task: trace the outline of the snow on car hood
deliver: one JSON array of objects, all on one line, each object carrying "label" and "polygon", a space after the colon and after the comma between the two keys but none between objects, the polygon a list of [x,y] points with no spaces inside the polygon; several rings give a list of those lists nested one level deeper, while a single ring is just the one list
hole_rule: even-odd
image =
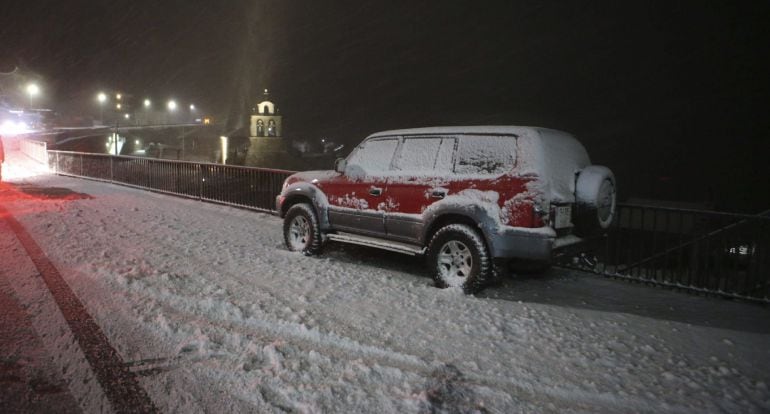
[{"label": "snow on car hood", "polygon": [[299,172],[292,175],[288,178],[288,182],[292,183],[300,181],[307,182],[311,182],[314,180],[318,180],[320,181],[330,179],[336,177],[341,174],[333,170],[317,170],[315,171],[309,171]]}]

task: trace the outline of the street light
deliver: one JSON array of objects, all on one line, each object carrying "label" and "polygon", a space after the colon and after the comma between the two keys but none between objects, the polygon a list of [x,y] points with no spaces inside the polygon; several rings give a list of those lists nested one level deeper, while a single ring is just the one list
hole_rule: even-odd
[{"label": "street light", "polygon": [[104,105],[107,99],[106,93],[100,92],[97,95],[97,101],[99,102],[100,108],[100,122],[103,126],[104,124],[103,114],[104,110]]},{"label": "street light", "polygon": [[26,90],[29,96],[29,103],[30,109],[32,108],[32,104],[33,98],[39,94],[40,93],[40,89],[38,85],[34,83],[31,83],[27,85]]},{"label": "street light", "polygon": [[191,123],[194,122],[196,109],[195,105],[191,103],[189,106],[190,114],[190,118],[189,118]]},{"label": "street light", "polygon": [[228,147],[228,137],[226,136],[220,136],[221,144],[221,149],[222,155],[221,160],[222,158],[222,164],[226,164],[227,159]]},{"label": "street light", "polygon": [[[143,105],[145,109],[144,116],[144,124],[149,126],[150,122],[150,112],[149,112],[152,105],[152,103],[150,99],[149,98],[145,98],[143,102]],[[139,124],[138,120],[140,119],[138,117],[137,119],[137,124]]]},{"label": "street light", "polygon": [[[172,113],[176,111],[177,107],[177,103],[173,100],[169,100],[167,103],[167,108],[170,113]],[[167,123],[171,123],[173,116],[173,115],[166,114],[167,118]]]}]

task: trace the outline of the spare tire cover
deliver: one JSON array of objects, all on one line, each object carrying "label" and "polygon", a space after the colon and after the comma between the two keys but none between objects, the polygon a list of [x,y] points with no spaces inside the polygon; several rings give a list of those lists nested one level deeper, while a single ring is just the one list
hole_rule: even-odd
[{"label": "spare tire cover", "polygon": [[615,177],[609,168],[603,166],[593,165],[587,167],[581,171],[578,177],[576,185],[576,200],[580,213],[580,219],[589,222],[579,223],[584,230],[592,231],[590,230],[608,229],[615,215],[616,205]]}]

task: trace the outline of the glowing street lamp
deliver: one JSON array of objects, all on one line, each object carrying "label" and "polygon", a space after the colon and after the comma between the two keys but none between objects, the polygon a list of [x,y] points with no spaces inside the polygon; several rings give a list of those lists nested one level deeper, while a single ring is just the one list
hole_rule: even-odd
[{"label": "glowing street lamp", "polygon": [[148,98],[144,98],[143,104],[145,111],[144,118],[144,123],[148,125],[150,124],[150,118],[149,111],[152,105],[152,101]]},{"label": "glowing street lamp", "polygon": [[97,95],[97,101],[99,102],[100,108],[100,122],[103,126],[104,122],[103,114],[104,110],[104,105],[107,100],[107,96],[104,92],[99,92]]},{"label": "glowing street lamp", "polygon": [[226,136],[220,136],[221,144],[222,160],[222,164],[226,164],[227,159],[228,147],[228,137]]},{"label": "glowing street lamp", "polygon": [[117,103],[116,105],[116,109],[118,110],[122,109],[122,105],[121,103]]},{"label": "glowing street lamp", "polygon": [[174,117],[173,114],[176,110],[177,109],[177,105],[176,101],[172,99],[168,101],[166,106],[167,106],[168,111],[165,115],[166,121],[167,124],[172,122]]},{"label": "glowing street lamp", "polygon": [[40,89],[38,85],[34,83],[30,83],[27,87],[26,89],[29,95],[31,96],[35,96],[40,93]]},{"label": "glowing street lamp", "polygon": [[190,114],[190,122],[194,122],[196,110],[196,106],[195,105],[191,103],[189,106]]},{"label": "glowing street lamp", "polygon": [[38,85],[34,83],[31,83],[27,85],[26,90],[29,96],[29,103],[30,109],[32,108],[32,104],[33,98],[39,94],[40,93],[40,89]]}]

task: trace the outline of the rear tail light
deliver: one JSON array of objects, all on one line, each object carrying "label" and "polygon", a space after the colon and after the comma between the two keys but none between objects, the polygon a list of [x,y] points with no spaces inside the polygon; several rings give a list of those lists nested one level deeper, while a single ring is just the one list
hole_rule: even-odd
[{"label": "rear tail light", "polygon": [[548,208],[537,202],[534,202],[532,209],[532,227],[541,227],[549,225],[550,221],[550,212]]}]

